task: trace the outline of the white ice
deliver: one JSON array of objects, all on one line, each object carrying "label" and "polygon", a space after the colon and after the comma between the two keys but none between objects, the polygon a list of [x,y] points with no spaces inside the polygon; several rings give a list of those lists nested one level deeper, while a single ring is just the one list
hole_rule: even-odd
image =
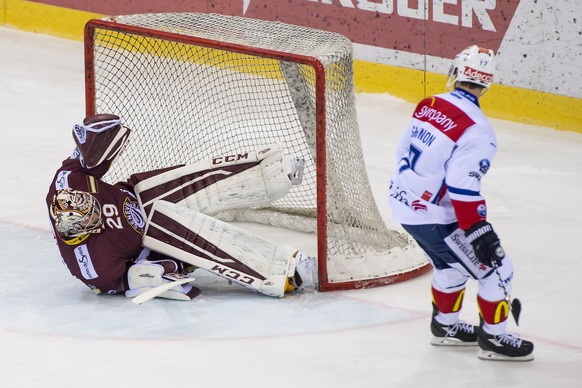
[{"label": "white ice", "polygon": [[[500,151],[484,184],[491,219],[515,265],[514,295],[524,304],[519,328],[512,322],[509,329],[536,343],[535,361],[527,363],[486,362],[476,358],[476,349],[453,349],[430,346],[430,275],[390,286],[366,290],[291,295],[283,299],[268,298],[208,276],[201,279],[202,296],[188,303],[156,299],[137,307],[124,297],[97,296],[70,275],[61,262],[49,230],[44,198],[55,170],[73,148],[70,127],[84,116],[83,44],[4,28],[0,30],[0,163],[0,387],[139,387],[418,387],[582,387],[582,295],[577,284],[582,278],[582,255],[577,245],[582,239],[582,135],[499,120],[491,120],[498,133]],[[387,95],[363,95],[357,95],[359,122],[370,181],[379,206],[387,222],[391,223],[386,197],[388,179],[394,167],[393,151],[414,105]],[[307,251],[314,249],[314,237],[249,224],[273,239],[284,239]],[[477,324],[474,283],[470,283],[464,305],[463,318]]]}]

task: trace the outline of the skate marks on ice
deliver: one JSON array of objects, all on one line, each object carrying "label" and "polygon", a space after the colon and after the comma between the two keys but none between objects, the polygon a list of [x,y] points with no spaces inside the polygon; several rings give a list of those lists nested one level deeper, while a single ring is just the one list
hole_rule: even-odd
[{"label": "skate marks on ice", "polygon": [[0,272],[0,329],[12,331],[86,338],[91,337],[116,339],[241,338],[286,336],[313,333],[335,332],[384,325],[418,318],[418,314],[352,298],[345,292],[291,294],[282,299],[266,297],[199,270],[194,274],[197,280],[194,284],[202,290],[202,295],[190,302],[155,299],[139,306],[122,296],[98,296],[80,282],[72,277],[61,262],[51,233],[0,224],[0,249],[3,253],[3,268]]}]

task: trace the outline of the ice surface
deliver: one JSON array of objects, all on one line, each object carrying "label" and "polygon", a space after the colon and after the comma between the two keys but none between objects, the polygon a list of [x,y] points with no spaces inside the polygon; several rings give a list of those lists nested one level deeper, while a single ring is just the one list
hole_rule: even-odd
[{"label": "ice surface", "polygon": [[[499,153],[484,184],[492,221],[516,267],[514,294],[524,304],[519,328],[510,323],[510,329],[535,342],[537,359],[530,363],[502,363],[477,360],[476,349],[445,349],[429,345],[430,296],[428,275],[404,283],[368,290],[290,295],[282,300],[264,297],[210,276],[200,275],[201,297],[188,303],[155,299],[138,307],[123,297],[97,296],[70,275],[61,262],[49,231],[44,198],[55,170],[74,147],[69,128],[84,116],[83,49],[81,43],[2,28],[0,32],[0,104],[2,136],[0,143],[0,266],[0,387],[187,387],[493,387],[579,387],[582,383],[582,331],[578,329],[582,316],[578,283],[582,277],[582,256],[577,244],[582,237],[582,201],[578,198],[582,188],[582,135],[493,119],[499,138]],[[388,177],[392,174],[394,148],[414,106],[388,95],[357,95],[359,120],[368,174],[380,208],[387,222],[391,222],[386,199]],[[312,236],[256,225],[244,226],[312,253],[316,244]],[[463,318],[476,324],[475,285],[470,283],[464,305]]]}]

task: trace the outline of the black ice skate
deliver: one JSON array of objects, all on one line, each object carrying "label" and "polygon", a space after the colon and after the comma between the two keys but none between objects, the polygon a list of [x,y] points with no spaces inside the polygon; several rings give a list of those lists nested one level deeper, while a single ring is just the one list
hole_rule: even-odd
[{"label": "black ice skate", "polygon": [[485,360],[508,361],[530,361],[534,359],[533,351],[534,347],[533,343],[522,339],[518,336],[514,334],[491,335],[481,329],[478,335],[478,342],[480,349],[478,356],[481,359]]},{"label": "black ice skate", "polygon": [[479,327],[467,323],[463,321],[459,321],[453,325],[444,325],[438,322],[435,318],[437,311],[435,307],[433,314],[431,325],[431,331],[433,335],[431,342],[432,345],[443,346],[477,346],[477,335],[479,331]]}]

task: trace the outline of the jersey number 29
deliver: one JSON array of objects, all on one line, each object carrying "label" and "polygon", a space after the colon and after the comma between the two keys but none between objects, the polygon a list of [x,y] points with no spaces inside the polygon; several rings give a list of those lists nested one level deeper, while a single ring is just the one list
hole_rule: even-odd
[{"label": "jersey number 29", "polygon": [[116,206],[112,204],[105,204],[103,207],[103,214],[106,218],[105,223],[112,229],[124,229],[119,214],[118,210]]}]

